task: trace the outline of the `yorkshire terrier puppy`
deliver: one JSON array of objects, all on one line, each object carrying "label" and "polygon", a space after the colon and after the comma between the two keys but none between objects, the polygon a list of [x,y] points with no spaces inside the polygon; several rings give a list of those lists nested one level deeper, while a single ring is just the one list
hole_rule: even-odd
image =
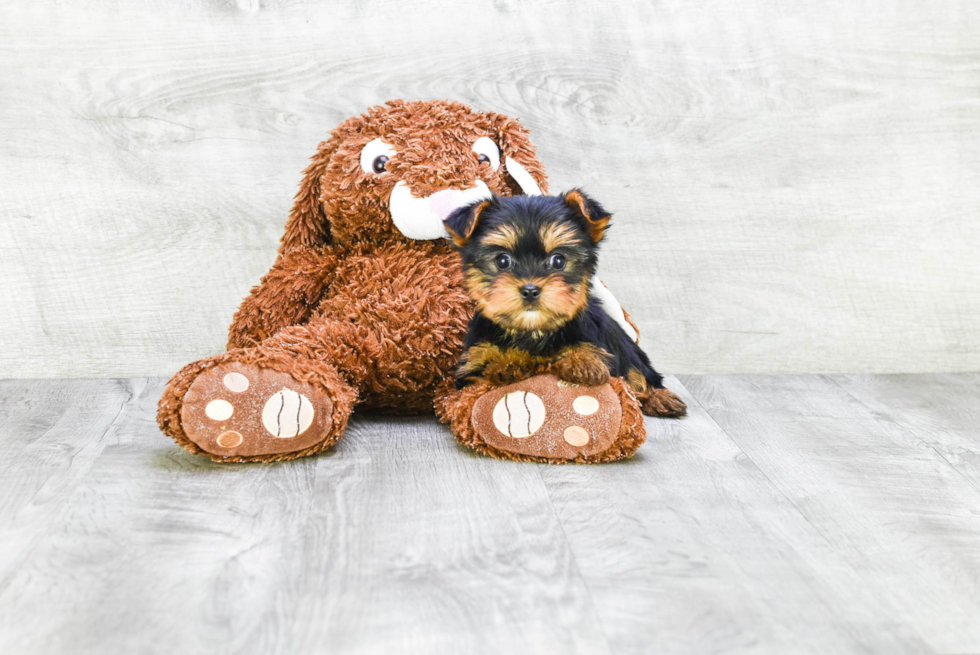
[{"label": "yorkshire terrier puppy", "polygon": [[602,385],[612,376],[622,377],[636,393],[644,413],[661,416],[684,416],[687,408],[680,398],[663,387],[662,376],[655,371],[646,355],[615,320],[608,315],[589,291],[597,265],[599,244],[610,222],[610,214],[579,190],[572,190],[560,196],[522,196],[498,197],[458,209],[446,219],[446,225],[461,256],[466,286],[478,309],[469,324],[464,353],[456,374],[457,389],[481,378],[500,386],[541,373],[552,373],[565,382],[587,386]]}]

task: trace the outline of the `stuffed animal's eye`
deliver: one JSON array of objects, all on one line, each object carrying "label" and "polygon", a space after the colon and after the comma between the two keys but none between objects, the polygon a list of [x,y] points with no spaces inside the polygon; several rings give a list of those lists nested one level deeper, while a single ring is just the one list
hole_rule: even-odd
[{"label": "stuffed animal's eye", "polygon": [[565,267],[566,263],[566,259],[563,255],[559,254],[555,254],[550,258],[550,262],[551,267],[557,270],[561,270]]},{"label": "stuffed animal's eye", "polygon": [[496,267],[500,270],[505,270],[510,268],[512,264],[512,260],[510,256],[503,253],[498,255],[494,260]]},{"label": "stuffed animal's eye", "polygon": [[371,174],[382,174],[386,172],[386,164],[397,153],[391,146],[380,139],[374,139],[365,145],[360,154],[360,164],[364,173]]},{"label": "stuffed animal's eye", "polygon": [[480,137],[473,144],[472,149],[478,156],[480,162],[489,164],[494,171],[498,170],[500,163],[500,151],[497,145],[488,137]]}]

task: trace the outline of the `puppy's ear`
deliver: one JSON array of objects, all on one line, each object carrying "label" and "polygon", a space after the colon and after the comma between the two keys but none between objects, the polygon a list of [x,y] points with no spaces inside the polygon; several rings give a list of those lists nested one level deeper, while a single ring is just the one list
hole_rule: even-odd
[{"label": "puppy's ear", "polygon": [[598,243],[602,240],[604,233],[610,222],[611,216],[598,202],[590,198],[578,189],[574,189],[563,194],[562,199],[579,216],[584,219],[593,242]]},{"label": "puppy's ear", "polygon": [[445,219],[444,223],[457,247],[463,247],[469,242],[479,223],[481,215],[492,203],[488,200],[461,207],[455,210]]}]

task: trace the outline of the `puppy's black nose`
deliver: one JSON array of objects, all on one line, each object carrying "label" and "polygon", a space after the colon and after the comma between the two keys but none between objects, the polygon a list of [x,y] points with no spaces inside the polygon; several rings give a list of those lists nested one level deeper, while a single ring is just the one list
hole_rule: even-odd
[{"label": "puppy's black nose", "polygon": [[536,300],[540,294],[540,287],[533,284],[527,284],[521,288],[521,294],[522,298],[526,301]]}]

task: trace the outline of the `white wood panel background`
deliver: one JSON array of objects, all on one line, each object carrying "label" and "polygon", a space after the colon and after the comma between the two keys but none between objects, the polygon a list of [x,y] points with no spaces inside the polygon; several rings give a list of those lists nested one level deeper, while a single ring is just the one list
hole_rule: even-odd
[{"label": "white wood panel background", "polygon": [[618,214],[604,256],[603,277],[638,320],[655,363],[668,372],[905,372],[980,370],[980,4],[968,0],[786,3],[774,0],[626,2],[466,2],[450,8],[435,0],[322,3],[291,2],[94,1],[69,6],[50,0],[0,3],[0,367],[0,377],[117,376],[168,375],[184,363],[222,349],[233,310],[270,264],[302,169],[326,131],[345,118],[390,98],[452,98],[519,117],[531,130],[556,190],[582,185]]}]

